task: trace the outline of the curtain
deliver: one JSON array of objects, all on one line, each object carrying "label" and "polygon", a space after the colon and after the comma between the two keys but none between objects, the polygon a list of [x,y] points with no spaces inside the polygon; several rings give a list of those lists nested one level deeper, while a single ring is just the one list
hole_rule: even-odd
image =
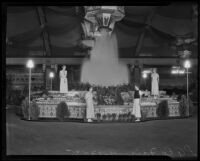
[{"label": "curtain", "polygon": [[60,35],[65,34],[69,32],[70,32],[75,29],[79,29],[80,30],[79,34],[80,33],[82,32],[81,28],[81,24],[76,22],[70,22],[72,23],[67,23],[57,26],[56,24],[55,26],[51,25],[47,25],[46,28],[48,32],[52,35]]},{"label": "curtain", "polygon": [[8,7],[7,8],[7,13],[13,14],[18,13],[28,12],[31,11],[35,10],[35,7],[25,6],[19,6],[21,7],[17,6],[10,6]]},{"label": "curtain", "polygon": [[53,6],[47,6],[49,7],[45,7],[45,12],[48,14],[57,14],[69,16],[78,16],[76,14],[76,10],[75,6],[69,6],[64,8]]},{"label": "curtain", "polygon": [[152,40],[159,44],[163,44],[165,43],[169,44],[170,42],[175,40],[175,37],[174,37],[170,35],[155,29],[152,27],[151,27],[147,29],[146,34],[147,36],[152,38]]},{"label": "curtain", "polygon": [[33,41],[37,39],[41,34],[42,33],[42,29],[40,28],[36,28],[34,29],[21,34],[11,37],[8,38],[9,40],[10,41],[14,44],[28,44]]},{"label": "curtain", "polygon": [[124,23],[118,22],[120,23],[116,23],[114,29],[115,31],[116,29],[116,33],[118,29],[119,30],[125,34],[130,35],[138,35],[142,32],[144,31],[145,27],[145,25],[140,26],[139,24],[139,26],[135,25],[130,26],[128,25],[122,24]]}]

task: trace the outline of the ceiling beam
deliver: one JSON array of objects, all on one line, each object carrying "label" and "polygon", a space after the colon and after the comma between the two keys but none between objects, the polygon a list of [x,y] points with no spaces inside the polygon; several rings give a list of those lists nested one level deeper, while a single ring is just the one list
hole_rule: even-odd
[{"label": "ceiling beam", "polygon": [[149,27],[151,25],[151,21],[154,15],[155,15],[155,11],[157,10],[157,8],[153,10],[149,16],[147,16],[147,19],[145,23],[147,24],[144,29],[143,31],[138,38],[138,41],[137,42],[135,51],[134,56],[139,56],[139,53],[141,49],[142,45],[143,44],[146,31]]},{"label": "ceiling beam", "polygon": [[[177,58],[120,58],[119,60],[124,63],[127,64],[133,65],[137,62],[141,63],[139,64],[152,65],[160,65],[164,66],[169,65],[177,65]],[[67,64],[71,65],[76,64],[82,64],[85,60],[87,58],[66,58],[62,57],[64,58],[32,58],[35,64]],[[30,58],[6,58],[6,65],[25,65]],[[198,64],[198,59],[192,59],[192,58],[190,59],[192,66],[194,66]],[[180,63],[183,63],[184,60],[180,60]]]},{"label": "ceiling beam", "polygon": [[42,29],[43,27],[43,33],[42,31],[43,38],[43,42],[45,49],[44,56],[51,56],[51,52],[50,43],[49,34],[45,28],[46,24],[46,17],[44,11],[42,7],[37,7],[37,11],[41,27]]}]

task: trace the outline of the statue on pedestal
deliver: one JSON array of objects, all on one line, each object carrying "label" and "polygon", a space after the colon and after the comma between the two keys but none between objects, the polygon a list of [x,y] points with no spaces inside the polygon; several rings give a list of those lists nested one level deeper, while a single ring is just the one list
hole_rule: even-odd
[{"label": "statue on pedestal", "polygon": [[155,98],[159,96],[159,74],[157,73],[155,68],[154,68],[152,73],[151,76],[151,93],[154,97]]},{"label": "statue on pedestal", "polygon": [[65,64],[64,66],[63,64],[62,69],[59,74],[60,78],[60,93],[67,93],[68,91],[68,87],[67,72]]}]

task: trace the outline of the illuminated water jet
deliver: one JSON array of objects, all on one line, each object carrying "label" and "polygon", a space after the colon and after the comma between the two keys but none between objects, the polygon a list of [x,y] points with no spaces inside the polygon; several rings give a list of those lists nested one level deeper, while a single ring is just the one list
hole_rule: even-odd
[{"label": "illuminated water jet", "polygon": [[129,75],[127,65],[119,61],[118,56],[118,48],[117,41],[115,33],[113,33],[111,37],[109,34],[106,29],[101,29],[101,36],[97,37],[95,43],[95,45],[92,51],[91,50],[91,55],[89,59],[87,59],[83,62],[81,74],[81,82],[85,83],[89,83],[94,85],[109,86],[114,86],[122,84],[127,84],[129,80]]}]

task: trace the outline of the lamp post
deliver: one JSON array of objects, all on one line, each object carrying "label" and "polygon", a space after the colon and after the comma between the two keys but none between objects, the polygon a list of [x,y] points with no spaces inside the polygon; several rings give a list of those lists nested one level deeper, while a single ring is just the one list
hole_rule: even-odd
[{"label": "lamp post", "polygon": [[51,73],[50,71],[49,76],[51,80],[51,92],[52,90],[52,78],[54,77],[54,73],[52,71]]},{"label": "lamp post", "polygon": [[187,98],[188,108],[187,113],[189,116],[189,88],[188,90],[189,86],[189,82],[188,75],[188,70],[191,66],[191,64],[189,60],[186,60],[184,63],[184,68],[185,66],[187,73],[186,71],[187,77]]},{"label": "lamp post", "polygon": [[27,66],[29,69],[29,116],[28,120],[30,120],[30,103],[31,89],[31,70],[34,66],[34,64],[32,60],[28,60],[27,65]]}]

